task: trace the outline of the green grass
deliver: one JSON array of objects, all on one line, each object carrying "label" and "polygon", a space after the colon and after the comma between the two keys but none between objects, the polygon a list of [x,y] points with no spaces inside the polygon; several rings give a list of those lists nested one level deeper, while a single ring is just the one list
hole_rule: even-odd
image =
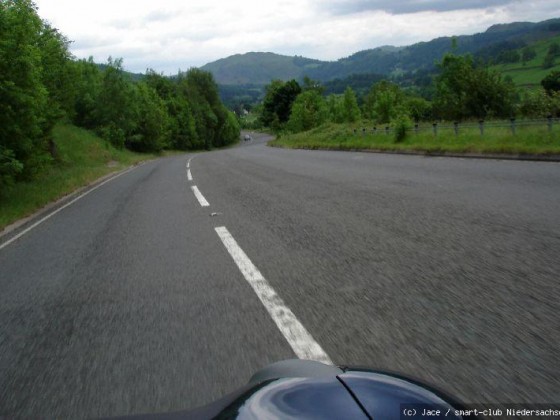
[{"label": "green grass", "polygon": [[557,124],[550,133],[545,125],[534,127],[518,127],[514,136],[508,128],[497,128],[487,127],[483,137],[477,128],[460,129],[459,135],[455,135],[453,129],[440,129],[436,137],[431,130],[421,131],[417,134],[409,132],[404,141],[396,143],[393,134],[387,135],[383,133],[362,135],[359,128],[357,135],[352,132],[352,128],[346,125],[327,124],[311,131],[283,136],[269,143],[272,146],[291,148],[346,150],[359,150],[400,151],[466,153],[548,155],[560,155],[560,128]]},{"label": "green grass", "polygon": [[31,181],[17,183],[3,192],[0,198],[0,229],[17,220],[29,215],[50,202],[55,200],[112,172],[118,171],[141,161],[153,158],[156,155],[139,154],[124,150],[117,150],[105,141],[86,130],[65,124],[58,124],[53,131],[54,139],[58,147],[59,159],[52,165],[42,171]]},{"label": "green grass", "polygon": [[[510,76],[517,87],[527,87],[540,86],[540,82],[552,71],[560,71],[560,59],[557,58],[554,67],[547,69],[543,69],[542,65],[549,48],[552,43],[556,43],[560,44],[560,35],[550,38],[546,40],[537,42],[531,45],[535,48],[537,54],[535,58],[524,64],[522,62],[509,64],[502,64],[489,67],[498,71],[504,76]],[[522,49],[518,50],[521,54]]]}]

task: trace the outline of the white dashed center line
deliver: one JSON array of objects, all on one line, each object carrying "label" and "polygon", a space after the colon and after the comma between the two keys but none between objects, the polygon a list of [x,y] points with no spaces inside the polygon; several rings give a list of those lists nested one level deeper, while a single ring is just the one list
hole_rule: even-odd
[{"label": "white dashed center line", "polygon": [[206,207],[210,206],[209,202],[207,201],[200,191],[197,186],[192,186],[191,188],[194,194],[202,207]]},{"label": "white dashed center line", "polygon": [[216,231],[229,253],[245,278],[251,286],[294,351],[297,357],[301,359],[318,361],[329,364],[333,364],[330,358],[317,342],[299,321],[291,310],[287,307],[283,301],[240,247],[229,232],[226,227],[215,227]]}]

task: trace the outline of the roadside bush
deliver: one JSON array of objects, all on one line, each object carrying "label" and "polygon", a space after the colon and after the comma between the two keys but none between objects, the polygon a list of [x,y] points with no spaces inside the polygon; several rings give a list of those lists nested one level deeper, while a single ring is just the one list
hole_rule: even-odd
[{"label": "roadside bush", "polygon": [[408,115],[404,114],[400,114],[393,122],[394,126],[394,138],[396,143],[400,143],[400,142],[404,141],[407,135],[407,131],[412,128],[412,122]]},{"label": "roadside bush", "polygon": [[24,167],[22,163],[16,159],[13,151],[9,149],[6,149],[0,145],[0,185],[11,185],[14,181],[17,175],[21,173]]},{"label": "roadside bush", "polygon": [[519,112],[522,116],[532,118],[543,118],[549,115],[560,116],[560,92],[551,92],[551,94],[547,94],[543,88],[530,91],[528,91],[524,94],[519,105]]},{"label": "roadside bush", "polygon": [[121,128],[117,126],[113,123],[109,123],[108,125],[98,128],[97,132],[100,137],[110,142],[115,148],[120,149],[124,148],[125,142],[125,132]]},{"label": "roadside bush", "polygon": [[287,124],[288,129],[294,132],[306,131],[312,128],[317,127],[324,123],[326,121],[328,112],[326,104],[324,99],[320,93],[314,90],[308,90],[298,95],[293,104],[291,114]]}]

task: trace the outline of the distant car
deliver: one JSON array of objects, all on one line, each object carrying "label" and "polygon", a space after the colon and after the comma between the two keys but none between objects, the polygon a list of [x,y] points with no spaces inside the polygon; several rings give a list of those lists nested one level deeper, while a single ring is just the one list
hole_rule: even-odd
[{"label": "distant car", "polygon": [[244,136],[244,141],[251,141],[252,139],[252,137],[250,135],[246,134]]}]

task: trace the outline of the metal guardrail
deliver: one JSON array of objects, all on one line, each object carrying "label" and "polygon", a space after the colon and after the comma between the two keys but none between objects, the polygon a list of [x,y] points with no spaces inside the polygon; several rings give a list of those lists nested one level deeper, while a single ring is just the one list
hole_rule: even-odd
[{"label": "metal guardrail", "polygon": [[[406,130],[409,133],[419,134],[421,132],[431,131],[436,137],[441,131],[448,130],[453,130],[454,134],[458,135],[465,130],[478,130],[483,137],[486,131],[498,128],[505,129],[509,129],[514,136],[517,132],[518,128],[527,127],[547,127],[548,131],[552,132],[555,126],[560,125],[560,118],[549,116],[550,117],[538,119],[522,119],[518,120],[514,118],[508,120],[494,121],[488,121],[480,120],[477,122],[466,122],[440,123],[436,122],[432,123],[417,123],[411,128]],[[355,128],[352,132],[356,135],[361,134],[389,135],[394,133],[395,129],[389,125],[375,125],[369,128],[363,127],[360,130]]]}]

